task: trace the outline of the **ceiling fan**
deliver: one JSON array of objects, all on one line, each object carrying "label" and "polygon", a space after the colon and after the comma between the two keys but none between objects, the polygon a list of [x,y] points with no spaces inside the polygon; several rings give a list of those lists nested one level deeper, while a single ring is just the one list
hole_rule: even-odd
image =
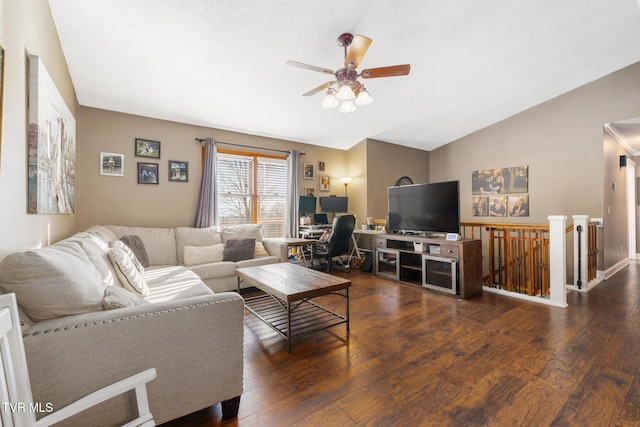
[{"label": "ceiling fan", "polygon": [[344,48],[344,67],[334,71],[330,69],[315,66],[295,61],[286,61],[288,65],[333,75],[336,79],[327,82],[303,94],[303,96],[310,96],[327,89],[327,93],[322,103],[323,108],[334,108],[340,104],[340,113],[349,113],[355,111],[355,105],[369,105],[373,100],[363,84],[358,80],[360,77],[364,79],[408,75],[410,71],[410,64],[406,64],[365,69],[358,73],[357,68],[372,42],[370,38],[364,36],[345,33],[339,36],[337,40],[338,45]]}]

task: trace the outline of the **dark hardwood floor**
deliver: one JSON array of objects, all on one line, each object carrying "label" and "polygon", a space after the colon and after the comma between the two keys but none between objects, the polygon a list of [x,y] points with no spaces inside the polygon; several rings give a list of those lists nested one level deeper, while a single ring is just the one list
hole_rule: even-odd
[{"label": "dark hardwood floor", "polygon": [[[563,309],[526,302],[485,292],[482,297],[464,301],[415,287],[372,277],[371,273],[351,272],[351,330],[348,339],[343,325],[294,341],[292,355],[286,352],[286,342],[248,313],[245,317],[245,357],[244,390],[237,419],[222,423],[220,404],[169,423],[164,426],[360,426],[639,426],[640,419],[640,264],[633,263],[586,294],[575,292],[568,293],[569,308]],[[326,303],[342,310],[343,300],[325,298]]]}]

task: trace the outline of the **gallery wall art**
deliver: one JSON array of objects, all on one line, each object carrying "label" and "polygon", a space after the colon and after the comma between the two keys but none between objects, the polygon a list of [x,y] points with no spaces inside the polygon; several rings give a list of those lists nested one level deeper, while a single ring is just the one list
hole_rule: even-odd
[{"label": "gallery wall art", "polygon": [[528,174],[528,166],[513,167],[474,171],[472,175],[472,202],[473,216],[508,217],[529,217]]},{"label": "gallery wall art", "polygon": [[75,212],[76,123],[74,118],[42,62],[37,55],[29,55],[29,96],[28,165],[28,214],[66,214]]}]

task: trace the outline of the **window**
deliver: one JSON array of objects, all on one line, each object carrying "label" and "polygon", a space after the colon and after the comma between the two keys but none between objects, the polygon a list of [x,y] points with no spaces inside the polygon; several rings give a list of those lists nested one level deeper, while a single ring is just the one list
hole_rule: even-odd
[{"label": "window", "polygon": [[286,196],[287,190],[287,163],[284,157],[219,150],[217,160],[218,196],[219,219],[220,225],[232,225],[248,223],[261,223],[266,237],[281,237],[285,235]]}]

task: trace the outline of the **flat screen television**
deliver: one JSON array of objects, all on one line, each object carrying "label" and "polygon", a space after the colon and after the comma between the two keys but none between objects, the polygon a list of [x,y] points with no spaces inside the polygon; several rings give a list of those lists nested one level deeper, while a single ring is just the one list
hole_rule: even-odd
[{"label": "flat screen television", "polygon": [[459,185],[459,181],[444,182],[388,187],[388,206],[389,210],[388,229],[391,233],[409,232],[460,233]]},{"label": "flat screen television", "polygon": [[312,196],[299,196],[299,205],[298,209],[301,214],[308,214],[316,212],[316,197]]},{"label": "flat screen television", "polygon": [[330,196],[326,196],[324,197],[320,197],[320,203],[321,211],[328,213],[344,213],[348,212],[348,197]]}]

